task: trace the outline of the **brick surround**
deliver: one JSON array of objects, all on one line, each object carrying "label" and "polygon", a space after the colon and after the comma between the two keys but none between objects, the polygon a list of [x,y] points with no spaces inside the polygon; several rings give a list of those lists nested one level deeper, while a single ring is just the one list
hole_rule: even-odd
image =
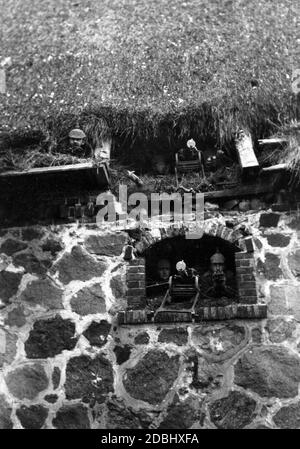
[{"label": "brick surround", "polygon": [[[160,233],[161,237],[159,238],[156,232],[154,237],[149,231],[145,231],[136,245],[136,250],[138,257],[128,263],[126,273],[127,300],[128,304],[127,311],[119,317],[119,322],[130,322],[131,324],[143,322],[148,322],[161,320],[164,322],[214,320],[218,319],[249,318],[262,318],[266,316],[267,309],[265,305],[261,305],[256,308],[246,306],[257,304],[257,290],[254,269],[255,271],[254,246],[252,236],[243,237],[240,228],[234,229],[227,228],[222,222],[208,220],[204,225],[204,230],[205,234],[215,237],[219,237],[235,245],[237,249],[235,256],[236,275],[239,301],[238,306],[203,307],[197,317],[188,312],[174,312],[167,314],[153,317],[149,311],[142,313],[146,305],[146,286],[145,259],[143,256],[147,248],[162,240],[184,234],[185,230],[180,230],[171,228],[165,229],[160,229]],[[135,313],[130,315],[129,310],[135,311]],[[126,318],[128,313],[131,318]]]}]

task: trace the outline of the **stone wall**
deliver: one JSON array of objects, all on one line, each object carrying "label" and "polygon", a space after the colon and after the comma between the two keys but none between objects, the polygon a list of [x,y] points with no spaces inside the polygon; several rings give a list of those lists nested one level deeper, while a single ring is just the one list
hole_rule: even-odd
[{"label": "stone wall", "polygon": [[294,214],[281,214],[254,212],[224,216],[217,212],[210,219],[232,227],[232,222],[243,223],[245,235],[253,235],[255,275],[258,302],[268,305],[268,318],[263,320],[234,320],[168,324],[118,325],[118,312],[126,309],[128,297],[126,290],[129,262],[123,259],[128,236],[126,232],[106,233],[90,225],[78,225],[1,229],[0,239],[0,428],[175,428],[300,428],[300,398],[299,394],[300,372],[300,219]]}]

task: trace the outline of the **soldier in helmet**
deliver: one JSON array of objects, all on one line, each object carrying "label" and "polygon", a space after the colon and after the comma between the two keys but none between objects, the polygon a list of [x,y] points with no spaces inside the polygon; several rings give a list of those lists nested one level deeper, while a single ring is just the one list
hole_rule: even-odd
[{"label": "soldier in helmet", "polygon": [[158,262],[157,267],[157,271],[159,279],[159,282],[166,282],[168,281],[171,274],[171,265],[169,260],[167,259],[160,259]]},{"label": "soldier in helmet", "polygon": [[202,289],[207,296],[210,296],[215,298],[224,296],[231,298],[235,296],[235,290],[232,288],[234,284],[234,277],[233,273],[225,268],[225,258],[223,254],[217,249],[215,253],[211,256],[210,261],[210,266],[208,271],[203,275],[201,279]]},{"label": "soldier in helmet", "polygon": [[85,133],[80,129],[72,129],[69,133],[69,142],[71,146],[76,146],[81,147],[83,144],[84,140],[86,137]]},{"label": "soldier in helmet", "polygon": [[77,156],[79,158],[85,158],[92,157],[92,151],[85,141],[86,137],[85,133],[80,129],[72,129],[69,133],[68,137],[69,139],[69,147],[64,151],[73,156]]}]

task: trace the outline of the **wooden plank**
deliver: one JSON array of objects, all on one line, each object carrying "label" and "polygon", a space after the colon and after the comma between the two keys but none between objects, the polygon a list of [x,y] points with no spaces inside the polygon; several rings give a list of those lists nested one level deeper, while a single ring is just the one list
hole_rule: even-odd
[{"label": "wooden plank", "polygon": [[231,189],[227,189],[218,191],[206,192],[204,194],[204,200],[207,201],[217,199],[242,197],[250,195],[254,195],[262,193],[268,193],[273,192],[273,188],[270,182],[261,184],[242,185],[238,187]]},{"label": "wooden plank", "polygon": [[250,133],[241,130],[238,135],[235,141],[240,166],[243,174],[254,174],[258,172],[259,168],[259,164],[256,157],[253,147],[252,139]]},{"label": "wooden plank", "polygon": [[271,145],[282,144],[287,142],[287,139],[283,138],[270,138],[268,139],[259,139],[258,141],[259,145]]},{"label": "wooden plank", "polygon": [[84,163],[61,166],[34,168],[27,171],[14,171],[4,172],[0,174],[0,183],[1,189],[6,191],[20,187],[26,189],[35,185],[40,192],[45,189],[48,191],[52,189],[56,190],[62,188],[67,190],[73,186],[80,190],[85,189],[90,189],[93,187],[101,187],[109,185],[109,171],[106,163],[96,164],[92,162],[88,162]]},{"label": "wooden plank", "polygon": [[0,173],[0,177],[21,176],[29,175],[61,173],[62,172],[75,171],[89,169],[98,168],[91,162],[85,162],[87,163],[74,164],[58,166],[33,168],[33,169],[18,171],[9,171]]},{"label": "wooden plank", "polygon": [[287,164],[285,163],[280,163],[282,164],[278,164],[268,167],[262,168],[261,172],[264,173],[279,171],[282,171],[287,169]]}]

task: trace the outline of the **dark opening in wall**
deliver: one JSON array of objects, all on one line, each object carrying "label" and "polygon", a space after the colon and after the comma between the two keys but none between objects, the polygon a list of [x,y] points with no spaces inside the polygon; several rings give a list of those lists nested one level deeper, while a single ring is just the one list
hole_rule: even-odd
[{"label": "dark opening in wall", "polygon": [[[152,322],[157,323],[196,322],[215,320],[240,319],[259,319],[267,317],[267,305],[258,301],[255,273],[254,245],[251,236],[242,236],[239,229],[229,229],[221,223],[206,221],[203,237],[199,239],[190,240],[187,236],[185,228],[179,230],[163,228],[153,234],[148,231],[131,234],[135,247],[136,257],[129,261],[126,271],[126,285],[127,309],[119,313],[118,318],[120,324],[139,324]],[[221,262],[223,273],[220,277],[213,277],[212,263]],[[180,267],[175,265],[183,259],[188,269],[181,281]],[[226,288],[219,293],[224,284]],[[162,259],[164,264],[158,264]],[[162,271],[164,278],[160,279]],[[184,276],[188,273],[188,279]]]},{"label": "dark opening in wall", "polygon": [[[163,240],[151,246],[145,252],[146,284],[146,293],[149,298],[159,297],[167,291],[169,278],[177,273],[176,265],[179,261],[183,260],[188,268],[193,269],[194,274],[199,277],[200,297],[203,304],[215,305],[214,303],[225,305],[230,303],[238,297],[236,278],[235,254],[238,249],[235,245],[221,238],[204,235],[200,240],[187,239],[183,236],[175,237]],[[223,262],[222,270],[222,274],[226,283],[226,288],[219,290],[215,290],[214,276],[212,273],[212,258],[218,259]]]}]

